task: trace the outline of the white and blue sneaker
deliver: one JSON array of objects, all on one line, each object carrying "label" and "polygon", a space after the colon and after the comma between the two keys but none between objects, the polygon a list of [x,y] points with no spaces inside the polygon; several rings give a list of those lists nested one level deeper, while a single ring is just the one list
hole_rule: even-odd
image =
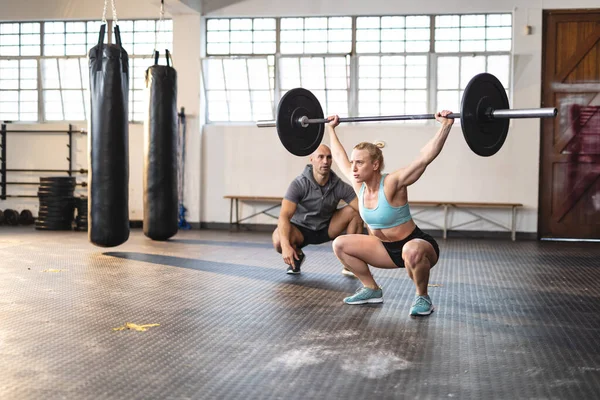
[{"label": "white and blue sneaker", "polygon": [[434,307],[430,298],[428,295],[422,296],[417,295],[414,300],[412,306],[410,310],[410,316],[425,316],[430,315],[434,311]]},{"label": "white and blue sneaker", "polygon": [[375,289],[371,289],[366,287],[362,287],[357,290],[354,295],[344,298],[344,303],[352,305],[355,305],[371,303],[383,303],[382,290],[381,288]]}]

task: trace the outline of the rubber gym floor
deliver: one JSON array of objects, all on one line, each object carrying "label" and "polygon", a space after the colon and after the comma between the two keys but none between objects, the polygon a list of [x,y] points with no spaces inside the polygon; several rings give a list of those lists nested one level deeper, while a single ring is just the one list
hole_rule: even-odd
[{"label": "rubber gym floor", "polygon": [[279,254],[272,249],[269,233],[196,230],[181,232],[168,242],[153,242],[135,228],[126,244],[113,248],[98,248],[89,243],[85,232],[44,232],[25,227],[0,227],[0,399],[270,399],[595,399],[600,391],[600,244],[451,238],[440,242],[441,260],[432,271],[429,291],[437,310],[429,317],[411,318],[408,313],[415,289],[403,270],[372,270],[385,295],[383,305],[349,306],[341,301],[359,287],[359,281],[342,275],[330,243],[306,248],[307,257],[300,276],[287,275]]}]

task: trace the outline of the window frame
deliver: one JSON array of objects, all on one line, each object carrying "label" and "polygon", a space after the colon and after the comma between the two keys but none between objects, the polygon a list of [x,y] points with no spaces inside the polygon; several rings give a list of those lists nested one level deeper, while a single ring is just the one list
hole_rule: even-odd
[{"label": "window frame", "polygon": [[[20,66],[21,60],[35,60],[37,67],[37,89],[0,89],[0,91],[16,91],[20,94],[22,90],[37,90],[37,120],[10,120],[11,123],[80,123],[89,121],[89,79],[85,79],[81,88],[64,88],[59,80],[59,88],[47,88],[44,84],[44,60],[56,60],[56,67],[60,74],[60,60],[89,59],[89,46],[93,43],[88,43],[89,35],[94,32],[88,30],[88,24],[96,20],[49,20],[47,21],[2,21],[1,24],[19,24],[19,49],[25,45],[21,44],[21,35],[32,35],[28,33],[21,33],[21,24],[39,24],[39,32],[33,34],[39,38],[39,55],[14,55],[0,56],[0,60],[18,61]],[[86,23],[86,31],[80,33],[86,35],[86,54],[66,54],[67,45],[66,39],[62,45],[65,49],[65,54],[60,55],[45,55],[46,46],[45,39],[46,34],[55,34],[46,32],[46,25],[56,23],[62,23],[65,31],[57,33],[67,37],[70,33],[67,29],[67,23]],[[81,92],[84,99],[83,112],[83,119],[79,120],[65,119],[65,109],[66,104],[62,98],[62,94],[67,91]],[[55,119],[47,118],[44,96],[47,91],[59,91],[61,95],[61,107],[63,119]],[[133,105],[135,95],[133,85],[134,76],[130,75],[129,97],[130,97],[128,121],[131,124],[143,123],[143,120],[135,119]],[[114,20],[106,20],[105,44],[114,43]],[[158,23],[160,19],[138,18],[140,19],[124,19],[118,22],[155,21],[155,33],[159,30]],[[131,54],[127,53],[131,65],[133,59],[153,59],[153,54]],[[172,35],[172,25],[166,31]],[[80,73],[85,72],[80,63]],[[159,31],[165,32],[164,24]],[[20,110],[20,100],[16,109]],[[172,21],[172,19],[165,19],[165,21]],[[171,37],[171,46],[173,45]]]},{"label": "window frame", "polygon": [[[334,17],[352,17],[352,38],[351,49],[348,54],[330,53],[300,53],[296,54],[288,53],[283,54],[279,51],[281,44],[281,20],[288,17],[273,17],[276,21],[276,52],[271,54],[261,54],[261,56],[271,55],[275,57],[275,85],[272,96],[275,100],[273,106],[273,119],[276,114],[277,105],[281,98],[281,78],[280,59],[290,57],[323,57],[344,55],[350,57],[348,96],[348,114],[353,117],[359,115],[359,58],[366,56],[410,56],[414,55],[427,57],[426,96],[426,113],[435,113],[442,105],[437,104],[438,91],[437,84],[437,62],[439,57],[456,56],[461,57],[470,55],[485,56],[504,55],[509,57],[508,74],[509,80],[507,90],[512,104],[514,74],[513,70],[514,32],[510,39],[511,43],[510,50],[504,51],[477,51],[435,52],[436,40],[436,17],[447,14],[391,14],[389,15],[342,15]],[[429,51],[416,51],[396,53],[386,52],[368,53],[356,51],[357,43],[357,19],[364,17],[412,17],[410,16],[426,17],[430,18],[429,29]],[[211,54],[206,51],[208,43],[208,21],[212,19],[228,20],[239,19],[235,17],[227,18],[221,17],[209,18],[205,17],[205,38],[203,59],[209,59],[215,57],[229,57],[252,56],[254,54]],[[489,12],[487,13],[456,13],[459,17],[473,15],[484,15],[486,19],[491,15],[509,15],[511,19],[510,28],[514,28],[514,12]],[[240,122],[223,121],[215,122],[211,121],[207,103],[205,106],[206,124],[216,123],[223,124],[232,123],[239,124]],[[335,16],[295,16],[292,18],[330,18]],[[202,80],[208,79],[203,68],[202,73]],[[419,120],[418,123],[434,123],[426,120]],[[249,16],[242,19],[248,19],[261,18]],[[207,99],[205,85],[204,90],[204,98]],[[406,37],[403,42],[407,42]],[[379,30],[383,29],[380,25]],[[458,112],[461,110],[452,110]]]}]

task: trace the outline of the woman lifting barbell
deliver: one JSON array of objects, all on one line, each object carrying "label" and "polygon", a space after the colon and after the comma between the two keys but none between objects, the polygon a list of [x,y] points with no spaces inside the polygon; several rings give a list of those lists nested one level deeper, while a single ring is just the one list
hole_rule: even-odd
[{"label": "woman lifting barbell", "polygon": [[351,182],[358,196],[358,211],[368,227],[370,235],[346,235],[336,238],[333,243],[334,252],[345,267],[353,272],[363,285],[355,294],[344,299],[345,304],[383,303],[382,289],[376,283],[367,265],[379,268],[406,268],[408,274],[416,286],[416,295],[409,314],[415,316],[429,315],[435,309],[427,292],[430,270],[438,262],[439,250],[437,242],[429,235],[421,231],[411,217],[408,201],[407,188],[421,177],[427,167],[441,152],[453,124],[453,119],[446,117],[452,113],[446,110],[437,113],[435,117],[442,125],[436,135],[422,148],[419,156],[407,166],[391,173],[382,173],[384,165],[383,155],[379,147],[371,143],[363,142],[355,146],[349,159],[334,129],[340,123],[337,115],[328,118],[327,130],[329,134],[333,158],[341,170]]}]

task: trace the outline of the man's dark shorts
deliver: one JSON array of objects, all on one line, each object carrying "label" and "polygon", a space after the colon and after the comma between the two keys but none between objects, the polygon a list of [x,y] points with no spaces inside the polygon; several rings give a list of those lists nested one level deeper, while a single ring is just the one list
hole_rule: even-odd
[{"label": "man's dark shorts", "polygon": [[303,235],[304,239],[299,247],[302,248],[308,245],[312,245],[321,244],[332,240],[328,234],[329,224],[329,220],[327,227],[320,230],[315,231],[299,225],[292,223]]},{"label": "man's dark shorts", "polygon": [[439,247],[436,241],[429,235],[420,230],[417,226],[410,235],[404,239],[400,241],[392,242],[382,242],[386,250],[390,256],[393,262],[400,268],[404,268],[405,266],[404,261],[402,257],[402,250],[404,245],[409,241],[415,239],[422,239],[430,243],[433,247],[439,259]]}]

